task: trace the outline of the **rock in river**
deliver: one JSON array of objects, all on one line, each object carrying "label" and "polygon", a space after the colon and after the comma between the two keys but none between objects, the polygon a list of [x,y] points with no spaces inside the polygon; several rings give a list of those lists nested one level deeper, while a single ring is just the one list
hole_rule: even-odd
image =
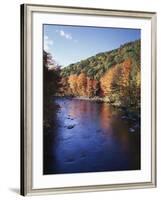
[{"label": "rock in river", "polygon": [[121,119],[127,119],[127,116],[123,115],[125,116],[121,116]]},{"label": "rock in river", "polygon": [[70,129],[74,128],[75,127],[74,123],[73,125],[68,125],[67,128]]},{"label": "rock in river", "polygon": [[129,128],[130,133],[131,132],[135,132],[135,129],[131,128]]}]

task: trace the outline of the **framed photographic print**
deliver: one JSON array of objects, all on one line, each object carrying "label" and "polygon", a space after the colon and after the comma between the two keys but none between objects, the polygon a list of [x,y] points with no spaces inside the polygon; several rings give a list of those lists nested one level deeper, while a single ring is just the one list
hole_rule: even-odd
[{"label": "framed photographic print", "polygon": [[81,192],[156,187],[156,13],[150,12],[129,11],[71,7],[24,4],[21,8],[21,195],[50,194],[76,192]]}]

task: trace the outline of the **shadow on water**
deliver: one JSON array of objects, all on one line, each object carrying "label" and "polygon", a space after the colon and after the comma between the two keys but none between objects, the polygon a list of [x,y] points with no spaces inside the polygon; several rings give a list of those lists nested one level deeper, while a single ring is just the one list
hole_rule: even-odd
[{"label": "shadow on water", "polygon": [[45,102],[44,100],[44,105],[43,122],[43,170],[44,174],[48,173],[52,173],[53,167],[55,162],[55,158],[53,153],[52,152],[52,148],[56,141],[55,140],[55,136],[57,132],[58,123],[57,120],[57,113],[59,109],[59,104],[57,104],[54,102],[48,99],[47,98]]},{"label": "shadow on water", "polygon": [[91,101],[65,98],[53,98],[51,102],[43,106],[48,109],[44,113],[44,161],[43,166],[44,170],[44,174],[78,173],[83,172],[117,171],[126,170],[140,170],[140,120],[132,115],[130,115],[115,107],[110,106],[104,103],[99,103]]}]

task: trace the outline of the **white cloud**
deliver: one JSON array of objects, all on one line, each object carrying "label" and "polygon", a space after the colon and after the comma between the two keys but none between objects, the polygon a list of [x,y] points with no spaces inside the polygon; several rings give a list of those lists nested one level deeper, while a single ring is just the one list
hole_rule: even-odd
[{"label": "white cloud", "polygon": [[62,30],[60,30],[60,34],[61,36],[65,36],[65,32]]},{"label": "white cloud", "polygon": [[52,46],[53,46],[53,40],[49,39],[49,37],[45,35],[44,38],[44,50],[46,51],[50,51]]},{"label": "white cloud", "polygon": [[64,32],[66,31],[60,30],[56,30],[57,34],[58,32],[60,36],[66,38],[68,40],[72,40],[73,39],[71,34]]}]

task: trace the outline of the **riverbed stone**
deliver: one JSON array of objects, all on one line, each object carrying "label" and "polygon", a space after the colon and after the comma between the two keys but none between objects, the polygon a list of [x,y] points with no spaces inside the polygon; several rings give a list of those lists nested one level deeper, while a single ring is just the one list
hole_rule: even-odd
[{"label": "riverbed stone", "polygon": [[131,132],[135,132],[135,129],[133,128],[129,128],[130,133]]},{"label": "riverbed stone", "polygon": [[70,129],[74,128],[75,127],[74,123],[73,125],[68,125],[67,128]]}]

